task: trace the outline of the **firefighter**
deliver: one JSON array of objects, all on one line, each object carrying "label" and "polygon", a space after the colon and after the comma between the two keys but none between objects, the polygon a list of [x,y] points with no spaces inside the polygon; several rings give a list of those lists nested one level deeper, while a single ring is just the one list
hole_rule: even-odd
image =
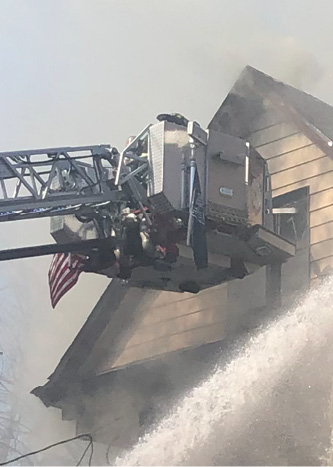
[{"label": "firefighter", "polygon": [[133,212],[127,214],[124,219],[124,225],[122,243],[119,260],[119,272],[118,277],[122,279],[129,279],[131,276],[132,268],[140,264],[144,255],[141,234],[140,223],[136,214]]},{"label": "firefighter", "polygon": [[157,245],[156,250],[157,259],[162,259],[171,264],[176,262],[179,255],[179,249],[177,245],[179,242],[185,238],[186,232],[183,227],[183,224],[171,216],[156,216],[153,229],[151,235],[153,243]]}]

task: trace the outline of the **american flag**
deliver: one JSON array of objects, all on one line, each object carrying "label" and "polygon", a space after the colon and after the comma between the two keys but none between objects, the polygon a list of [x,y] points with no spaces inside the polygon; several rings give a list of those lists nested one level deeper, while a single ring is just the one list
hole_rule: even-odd
[{"label": "american flag", "polygon": [[80,256],[62,253],[59,253],[54,255],[52,262],[49,269],[48,276],[50,291],[51,303],[54,309],[59,301],[77,282],[82,271],[82,267],[85,261]]}]

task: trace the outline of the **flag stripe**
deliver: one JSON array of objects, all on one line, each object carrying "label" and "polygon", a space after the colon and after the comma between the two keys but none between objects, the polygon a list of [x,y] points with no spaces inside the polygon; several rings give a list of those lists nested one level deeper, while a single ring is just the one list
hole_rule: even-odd
[{"label": "flag stripe", "polygon": [[69,266],[68,259],[64,254],[63,257],[59,259],[56,263],[53,271],[50,276],[50,280],[52,285],[51,287],[51,291],[53,292],[55,287],[57,287],[59,279],[60,280],[61,280],[61,276],[65,273]]},{"label": "flag stripe", "polygon": [[74,272],[69,272],[63,278],[61,282],[55,289],[51,294],[51,300],[53,303],[53,307],[56,307],[55,306],[64,295],[71,287],[75,285],[79,277],[80,272],[72,273]]},{"label": "flag stripe", "polygon": [[49,278],[52,282],[53,281],[56,279],[61,263],[65,261],[67,256],[61,253],[62,254],[55,255],[54,261],[52,262],[51,267],[49,271]]},{"label": "flag stripe", "polygon": [[56,281],[52,283],[51,291],[52,295],[56,295],[58,292],[62,287],[64,282],[65,282],[76,272],[73,270],[69,269],[69,264],[65,261],[61,268],[60,273],[61,273]]},{"label": "flag stripe", "polygon": [[61,286],[53,296],[54,308],[59,301],[77,282],[81,271],[77,271],[74,275],[69,276],[65,282],[63,282]]},{"label": "flag stripe", "polygon": [[52,285],[51,289],[52,293],[55,293],[56,289],[60,287],[59,286],[63,280],[64,276],[71,274],[72,270],[71,270],[69,261],[68,257],[65,256],[62,260],[59,261],[57,265],[57,269],[54,275],[52,276],[51,277]]},{"label": "flag stripe", "polygon": [[63,253],[57,253],[53,258],[48,273],[51,301],[52,307],[54,308],[60,300],[77,282],[82,271],[81,267],[84,263],[84,260],[78,256],[70,256]]},{"label": "flag stripe", "polygon": [[63,256],[62,254],[57,254],[59,255],[54,255],[50,268],[48,273],[49,279],[53,277],[55,273],[55,269],[60,260],[64,257]]}]

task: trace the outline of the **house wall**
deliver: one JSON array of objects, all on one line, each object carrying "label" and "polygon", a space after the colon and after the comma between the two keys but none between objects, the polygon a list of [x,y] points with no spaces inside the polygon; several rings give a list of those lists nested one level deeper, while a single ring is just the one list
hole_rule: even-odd
[{"label": "house wall", "polygon": [[[118,331],[112,319],[99,344],[99,358],[91,357],[91,366],[95,366],[98,359],[97,372],[99,374],[120,368],[132,363],[163,355],[183,349],[221,340],[227,335],[242,327],[251,317],[253,311],[265,307],[266,272],[263,268],[256,273],[243,279],[230,282],[204,291],[196,295],[165,292],[134,290],[129,291],[127,296],[119,310],[119,315],[126,315],[125,310],[133,310],[130,318],[126,320],[126,331],[118,333],[117,342],[114,346],[115,338],[109,338]],[[329,261],[333,259],[333,252],[327,254],[333,246],[333,200],[330,196],[333,191],[321,187],[320,177],[324,176],[324,187],[328,186],[327,173],[333,178],[333,164],[292,122],[282,121],[283,116],[272,108],[267,108],[266,113],[253,120],[249,140],[262,156],[267,159],[272,177],[273,196],[278,196],[290,191],[310,184],[310,224],[311,258],[309,254],[309,244],[305,241],[299,245],[296,257],[284,264],[282,271],[282,286],[283,304],[288,304],[291,295],[298,293],[308,285],[310,273],[314,276],[316,268],[322,270]],[[309,170],[315,175],[311,178]],[[326,171],[331,167],[332,172]],[[332,215],[329,222],[330,211]]]},{"label": "house wall", "polygon": [[[140,289],[130,290],[118,311],[119,315],[123,315],[125,310],[131,310],[132,316],[127,321],[126,331],[119,334],[119,339],[115,341],[111,337],[112,332],[118,334],[114,320],[111,320],[99,343],[99,354],[101,359],[96,358],[96,354],[91,356],[91,366],[98,360],[97,373],[101,374],[130,364],[184,349],[222,340],[227,335],[239,328],[242,320],[246,321],[246,314],[250,314],[251,310],[264,307],[266,303],[265,292],[265,267],[243,280],[237,280],[203,291],[197,295],[166,292],[144,291]],[[115,346],[109,344],[116,342]]]},{"label": "house wall", "polygon": [[[266,299],[266,269],[262,268],[253,275],[203,291],[197,295],[130,289],[110,320],[81,372],[85,374],[92,372],[99,378],[108,378],[114,375],[114,379],[108,383],[99,379],[98,387],[89,395],[85,394],[75,398],[83,403],[77,426],[77,431],[96,431],[99,442],[110,443],[120,451],[135,442],[145,429],[144,416],[156,407],[159,414],[163,413],[163,400],[169,406],[173,396],[179,396],[189,379],[185,374],[185,368],[195,379],[188,384],[190,388],[210,365],[203,359],[199,364],[192,351],[202,355],[207,344],[221,342],[227,337],[260,323],[270,306]],[[309,285],[309,278],[324,271],[325,266],[332,264],[333,230],[333,162],[305,135],[290,121],[283,121],[283,116],[272,108],[267,107],[266,113],[252,120],[249,140],[261,155],[267,159],[272,177],[273,196],[277,197],[304,187],[309,187],[309,230],[305,238],[298,243],[296,256],[282,266],[282,293],[283,305],[289,305],[293,295]],[[104,300],[104,306],[112,306],[112,294],[109,288],[110,300]],[[144,368],[154,361],[155,367],[150,373]]]},{"label": "house wall", "polygon": [[[95,382],[91,390],[80,386],[77,394],[73,391],[73,403],[68,400],[63,413],[76,419],[78,432],[93,432],[99,441],[110,444],[120,450],[135,442],[144,431],[145,423],[142,419],[154,405],[161,414],[164,401],[169,408],[173,397],[177,397],[187,385],[196,384],[210,365],[204,358],[200,361],[192,353],[204,354],[206,345],[226,342],[226,338],[261,323],[261,319],[271,307],[266,296],[266,269],[262,268],[253,275],[206,290],[196,295],[137,289],[130,289],[119,306],[110,313],[111,318],[85,364],[80,370],[80,376]],[[301,131],[295,122],[286,117],[282,111],[265,102],[260,115],[244,121],[250,125],[248,139],[256,149],[268,162],[272,183],[273,194],[275,198],[305,187],[309,187],[309,230],[306,240],[297,244],[297,255],[282,266],[282,297],[284,305],[289,305],[293,295],[309,285],[309,277],[314,278],[324,272],[325,268],[333,264],[333,161]],[[112,308],[112,288],[106,289],[107,300],[103,300],[103,306]],[[152,371],[146,370],[152,361],[155,365]],[[231,120],[238,132],[237,118]],[[221,126],[217,120],[216,130]],[[244,119],[240,112],[238,118]],[[297,400],[297,393],[292,395]]]},{"label": "house wall", "polygon": [[106,373],[97,377],[86,378],[77,385],[73,384],[69,389],[66,398],[62,399],[62,412],[64,418],[77,420],[77,433],[89,432],[94,434],[94,439],[101,443],[111,446],[110,458],[123,450],[127,449],[145,433],[152,423],[156,423],[168,413],[171,407],[178,401],[182,394],[186,393],[201,380],[206,379],[214,369],[217,361],[221,364],[224,355],[227,360],[229,353],[225,352],[221,355],[222,343],[214,343],[181,352],[172,352],[153,360],[148,360],[137,365],[130,365],[117,371]]},{"label": "house wall", "polygon": [[99,341],[87,365],[96,368],[97,361],[97,373],[99,374],[123,367],[131,363],[144,360],[186,348],[199,346],[205,343],[217,341],[225,337],[227,310],[227,286],[223,285],[203,292],[197,295],[137,289],[130,289],[116,313],[124,319],[122,324],[117,323],[113,317],[110,321]]},{"label": "house wall", "polygon": [[333,160],[329,157],[304,134],[299,131],[296,124],[286,119],[281,123],[281,112],[276,111],[274,107],[267,104],[266,111],[252,123],[250,141],[257,150],[268,162],[274,197],[279,196],[291,191],[308,186],[309,190],[309,197],[310,257],[310,277],[313,279],[326,272],[327,268],[333,267]]},{"label": "house wall", "polygon": [[[262,268],[255,273],[241,280],[236,280],[204,291],[196,295],[136,289],[129,289],[124,299],[113,315],[81,371],[82,375],[92,373],[100,375],[126,367],[131,364],[148,360],[191,348],[198,348],[205,344],[221,341],[226,337],[252,326],[257,311],[266,307],[266,269]],[[301,256],[297,256],[288,265],[282,285],[282,292],[286,294],[298,290],[305,278],[299,274],[299,270],[304,271],[305,255],[301,252]],[[108,305],[112,308],[112,294]]]},{"label": "house wall", "polygon": [[[204,291],[196,295],[136,289],[129,290],[125,299],[110,321],[83,371],[93,368],[100,374],[121,368],[138,361],[143,361],[183,349],[197,347],[210,342],[222,341],[227,335],[246,325],[255,310],[261,309],[267,305],[265,293],[266,285],[266,272],[263,268],[256,273],[243,279],[230,282]],[[282,287],[283,305],[290,303],[290,297],[309,285],[309,276],[313,277],[333,261],[333,191],[329,185],[329,177],[333,183],[333,162],[325,155],[301,132],[293,122],[282,121],[283,116],[272,108],[267,107],[267,112],[252,120],[249,140],[261,155],[267,159],[272,177],[273,196],[279,196],[296,189],[310,185],[309,207],[310,211],[310,253],[308,240],[299,243],[296,256],[282,266]]]}]

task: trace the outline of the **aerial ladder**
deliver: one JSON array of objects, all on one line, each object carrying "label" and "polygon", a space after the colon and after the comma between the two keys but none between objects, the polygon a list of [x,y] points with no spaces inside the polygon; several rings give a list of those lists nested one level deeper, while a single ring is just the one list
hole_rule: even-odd
[{"label": "aerial ladder", "polygon": [[161,114],[156,123],[149,125],[132,138],[122,152],[109,145],[51,148],[0,153],[0,222],[51,217],[50,230],[55,243],[0,251],[0,261],[61,253],[77,253],[86,257],[92,272],[126,280],[134,287],[146,287],[162,290],[195,292],[231,280],[244,277],[265,265],[280,264],[295,254],[295,245],[273,232],[273,212],[270,179],[266,162],[248,142],[219,132],[204,129],[197,123],[175,114]]}]

